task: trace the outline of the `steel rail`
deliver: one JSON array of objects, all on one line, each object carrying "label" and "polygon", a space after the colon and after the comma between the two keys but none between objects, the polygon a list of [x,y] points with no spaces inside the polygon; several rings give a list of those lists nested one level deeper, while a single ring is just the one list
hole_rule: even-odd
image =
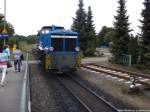
[{"label": "steel rail", "polygon": [[87,90],[93,94],[98,98],[104,102],[106,104],[116,111],[118,111],[118,109],[109,102],[105,100],[105,99],[101,97],[95,92],[88,88],[84,85],[82,84],[71,76],[70,75],[66,75],[69,77],[74,81]]},{"label": "steel rail", "polygon": [[[110,108],[113,110],[111,111],[119,112],[117,108],[112,105],[112,104],[108,102],[104,99],[101,97],[96,93],[90,89],[88,88],[84,85],[80,83],[76,80],[74,79],[70,76],[66,74],[66,75],[78,85],[83,88],[87,91],[94,96],[100,100],[98,101],[101,101]],[[65,88],[70,92],[71,92],[72,95],[76,98],[77,98],[78,101],[90,112],[95,112],[93,111],[92,110],[90,107],[88,107],[86,103],[83,102],[85,101],[83,101],[76,95],[67,87],[66,86],[63,82],[59,77],[57,77],[58,79]]]},{"label": "steel rail", "polygon": [[[104,70],[101,70],[97,68],[98,69],[90,67],[88,65],[92,65],[92,64],[83,65],[82,63],[81,67],[83,67],[83,68],[87,68],[87,69],[93,70],[93,71],[96,71],[96,72],[102,72],[102,73],[108,74],[112,76],[115,76],[115,77],[121,78],[121,79],[129,80],[130,81],[130,77],[125,77],[124,75],[119,75],[119,74],[116,74],[111,72],[105,71]],[[139,80],[137,83],[143,84],[142,85],[150,86],[150,84]],[[122,72],[122,71],[119,70],[115,70],[116,72]],[[130,74],[127,73],[127,72],[123,72],[123,73],[127,73],[130,76]],[[97,65],[97,67],[102,67],[102,66],[99,66]],[[106,69],[113,70],[108,68]],[[106,68],[104,67],[104,68]],[[113,69],[114,70],[114,69]]]},{"label": "steel rail", "polygon": [[122,69],[112,68],[102,65],[98,65],[93,63],[89,63],[89,65],[93,65],[98,67],[102,67],[108,69],[114,70],[122,72],[129,74],[138,76],[150,79],[150,76],[147,74],[139,73],[131,71],[127,71]]},{"label": "steel rail", "polygon": [[81,99],[71,91],[70,92],[70,88],[69,90],[65,85],[61,80],[61,79],[57,77],[58,80],[64,88],[68,90],[72,95],[73,96],[78,100],[81,105],[83,105],[84,108],[89,112],[93,112]]}]

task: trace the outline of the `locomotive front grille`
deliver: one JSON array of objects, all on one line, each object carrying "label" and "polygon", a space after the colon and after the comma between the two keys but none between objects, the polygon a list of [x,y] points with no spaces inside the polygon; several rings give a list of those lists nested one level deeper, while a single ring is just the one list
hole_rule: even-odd
[{"label": "locomotive front grille", "polygon": [[52,64],[51,62],[51,68],[57,69],[63,71],[61,70],[66,70],[74,67],[76,63],[76,56],[72,54],[58,54],[60,55],[56,54],[58,55],[52,55],[51,60]]}]

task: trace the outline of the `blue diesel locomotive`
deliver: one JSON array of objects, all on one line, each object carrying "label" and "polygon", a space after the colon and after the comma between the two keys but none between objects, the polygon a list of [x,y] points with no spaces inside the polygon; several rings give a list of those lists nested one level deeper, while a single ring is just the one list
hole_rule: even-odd
[{"label": "blue diesel locomotive", "polygon": [[76,70],[80,65],[81,59],[79,53],[78,37],[78,33],[70,30],[65,30],[64,27],[56,26],[52,25],[54,26],[45,26],[40,30],[38,34],[39,38],[39,47],[41,59],[43,63],[44,67],[46,70],[51,69],[49,70],[54,69],[58,71],[65,72],[63,71]]}]

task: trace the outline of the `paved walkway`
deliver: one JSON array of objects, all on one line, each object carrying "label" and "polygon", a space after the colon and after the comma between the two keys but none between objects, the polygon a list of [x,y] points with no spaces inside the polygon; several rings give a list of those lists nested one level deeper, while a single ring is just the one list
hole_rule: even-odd
[{"label": "paved walkway", "polygon": [[[7,85],[3,86],[5,87],[0,87],[0,112],[19,112],[21,99],[21,95],[22,89],[23,79],[25,71],[25,63],[23,62],[22,68],[21,72],[14,72],[14,68],[12,67],[7,70],[6,81],[8,81]],[[2,74],[0,72],[0,81],[1,79]]]}]

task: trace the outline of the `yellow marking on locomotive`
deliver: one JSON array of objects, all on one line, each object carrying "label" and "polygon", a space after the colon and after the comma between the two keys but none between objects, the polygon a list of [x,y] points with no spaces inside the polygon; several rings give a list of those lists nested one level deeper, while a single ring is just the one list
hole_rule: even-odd
[{"label": "yellow marking on locomotive", "polygon": [[47,71],[51,63],[51,56],[47,54],[45,57],[45,68]]},{"label": "yellow marking on locomotive", "polygon": [[80,67],[81,63],[81,56],[79,55],[77,55],[76,60],[76,66],[79,67]]}]

